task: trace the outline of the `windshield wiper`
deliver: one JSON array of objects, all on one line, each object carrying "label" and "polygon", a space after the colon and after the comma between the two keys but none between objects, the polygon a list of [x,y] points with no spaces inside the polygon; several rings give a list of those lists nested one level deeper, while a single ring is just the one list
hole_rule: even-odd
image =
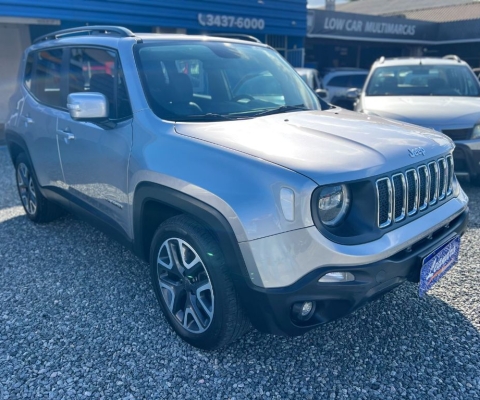
[{"label": "windshield wiper", "polygon": [[182,117],[183,121],[187,120],[202,121],[209,121],[228,120],[236,120],[239,118],[231,117],[229,116],[224,114],[210,113],[205,113],[207,114],[190,115]]},{"label": "windshield wiper", "polygon": [[303,105],[305,104],[301,104],[297,105],[292,105],[294,106],[286,105],[282,106],[264,111],[254,114],[255,117],[262,116],[277,114],[293,111],[305,110],[309,110],[308,108]]}]

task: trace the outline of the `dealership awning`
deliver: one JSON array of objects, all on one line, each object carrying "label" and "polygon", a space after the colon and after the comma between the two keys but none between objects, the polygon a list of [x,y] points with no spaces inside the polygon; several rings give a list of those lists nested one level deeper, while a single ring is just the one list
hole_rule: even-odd
[{"label": "dealership awning", "polygon": [[465,21],[436,22],[394,17],[388,17],[314,9],[309,9],[307,19],[307,37],[314,38],[341,39],[345,40],[399,43],[426,45],[480,42],[480,19],[473,19]]}]

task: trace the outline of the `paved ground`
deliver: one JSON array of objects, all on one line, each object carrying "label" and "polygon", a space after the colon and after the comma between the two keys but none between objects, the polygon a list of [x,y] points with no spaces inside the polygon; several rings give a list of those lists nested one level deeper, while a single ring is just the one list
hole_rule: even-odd
[{"label": "paved ground", "polygon": [[469,229],[463,240],[459,264],[423,299],[418,299],[416,284],[406,284],[350,316],[297,338],[285,338],[263,335],[253,331],[227,349],[211,353],[199,351],[186,345],[174,335],[163,318],[150,286],[147,266],[115,242],[88,225],[69,216],[48,225],[35,225],[26,220],[15,191],[13,172],[5,149],[0,149],[0,399],[34,398],[181,399],[480,399],[480,203],[480,189],[463,184],[470,198],[473,216]]}]

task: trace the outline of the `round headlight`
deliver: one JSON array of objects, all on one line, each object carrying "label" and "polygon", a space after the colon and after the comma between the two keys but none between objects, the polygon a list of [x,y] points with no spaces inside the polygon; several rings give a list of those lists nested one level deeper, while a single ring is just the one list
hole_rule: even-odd
[{"label": "round headlight", "polygon": [[350,198],[347,186],[343,185],[334,185],[321,188],[318,198],[318,214],[321,221],[324,225],[333,227],[339,224],[345,216],[348,210],[350,202]]},{"label": "round headlight", "polygon": [[474,126],[472,133],[471,139],[476,139],[480,138],[480,124],[478,124]]}]

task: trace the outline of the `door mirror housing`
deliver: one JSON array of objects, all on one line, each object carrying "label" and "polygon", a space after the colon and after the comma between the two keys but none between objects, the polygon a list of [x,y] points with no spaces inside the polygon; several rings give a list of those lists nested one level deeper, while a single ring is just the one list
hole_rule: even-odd
[{"label": "door mirror housing", "polygon": [[324,99],[328,97],[328,91],[324,89],[316,89],[315,92],[320,99]]},{"label": "door mirror housing", "polygon": [[351,88],[353,89],[349,89],[346,93],[346,97],[350,100],[356,100],[360,97],[361,93],[361,90],[357,88]]},{"label": "door mirror housing", "polygon": [[67,107],[72,118],[76,120],[95,120],[95,121],[108,119],[109,111],[109,106],[105,95],[97,92],[80,92],[69,94],[67,98]]}]

